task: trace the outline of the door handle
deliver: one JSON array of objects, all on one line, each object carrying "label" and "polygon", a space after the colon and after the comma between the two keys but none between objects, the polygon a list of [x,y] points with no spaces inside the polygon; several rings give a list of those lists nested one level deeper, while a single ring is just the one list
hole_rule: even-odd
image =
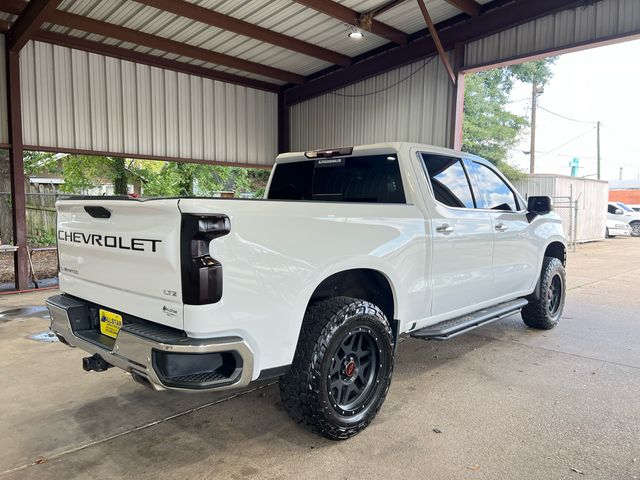
[{"label": "door handle", "polygon": [[452,233],[455,229],[454,227],[450,225],[445,223],[437,227],[436,230],[437,232],[446,233]]},{"label": "door handle", "polygon": [[495,230],[500,231],[505,231],[508,229],[507,225],[506,225],[502,223],[499,223],[495,225]]}]

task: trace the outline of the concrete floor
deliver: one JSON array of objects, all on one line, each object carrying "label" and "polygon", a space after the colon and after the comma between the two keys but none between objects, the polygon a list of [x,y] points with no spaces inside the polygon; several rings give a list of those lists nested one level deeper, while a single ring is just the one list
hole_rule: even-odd
[{"label": "concrete floor", "polygon": [[83,372],[79,363],[84,353],[58,344],[32,340],[28,336],[48,330],[42,311],[5,312],[14,308],[40,305],[52,291],[0,297],[0,373],[0,478],[22,479],[123,478],[203,479],[292,478],[353,479],[362,478],[511,479],[557,479],[590,478],[624,480],[640,477],[640,297],[640,239],[613,239],[583,246],[569,257],[568,275],[570,292],[561,325],[549,332],[527,330],[517,315],[444,343],[404,339],[399,347],[393,381],[387,401],[375,421],[365,432],[347,442],[334,443],[315,436],[294,425],[281,408],[276,384],[264,384],[236,395],[155,393],[133,383],[129,377],[116,369],[100,374]]}]

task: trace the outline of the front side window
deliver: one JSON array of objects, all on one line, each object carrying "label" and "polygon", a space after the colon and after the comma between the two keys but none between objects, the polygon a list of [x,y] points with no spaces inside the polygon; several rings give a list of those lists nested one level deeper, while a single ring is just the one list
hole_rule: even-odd
[{"label": "front side window", "polygon": [[461,208],[475,208],[474,201],[469,182],[460,159],[438,155],[426,154],[422,154],[422,158],[431,182],[434,196],[437,201],[447,206]]},{"label": "front side window", "polygon": [[608,213],[612,214],[616,214],[618,210],[618,208],[613,205],[608,205],[608,209],[607,207]]},{"label": "front side window", "polygon": [[518,211],[518,204],[514,193],[508,185],[490,168],[485,165],[475,162],[470,162],[478,187],[479,207],[493,210],[514,211]]}]

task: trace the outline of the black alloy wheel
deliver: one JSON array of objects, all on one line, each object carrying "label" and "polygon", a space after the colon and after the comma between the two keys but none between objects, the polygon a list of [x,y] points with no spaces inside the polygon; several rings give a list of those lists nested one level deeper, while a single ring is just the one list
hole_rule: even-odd
[{"label": "black alloy wheel", "polygon": [[349,416],[354,415],[366,407],[374,390],[379,370],[379,353],[380,349],[375,333],[368,328],[360,328],[348,334],[344,341],[335,348],[329,369],[327,386],[329,396],[332,401],[333,407],[340,415]]}]

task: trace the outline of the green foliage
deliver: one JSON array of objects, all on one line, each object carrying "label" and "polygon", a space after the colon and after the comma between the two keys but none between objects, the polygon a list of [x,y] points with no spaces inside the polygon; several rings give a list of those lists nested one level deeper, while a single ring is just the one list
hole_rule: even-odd
[{"label": "green foliage", "polygon": [[151,173],[147,172],[147,181],[144,186],[144,196],[211,196],[214,192],[227,191],[232,191],[237,194],[243,192],[255,192],[266,185],[268,179],[269,171],[260,170],[199,164],[173,163],[164,163],[158,171]]},{"label": "green foliage", "polygon": [[36,234],[28,236],[28,242],[30,246],[35,247],[41,247],[56,246],[56,236],[55,229],[45,229],[41,227],[37,229]]},{"label": "green foliage", "polygon": [[465,102],[463,132],[463,150],[487,159],[497,165],[509,178],[514,179],[525,174],[507,163],[508,151],[517,144],[525,128],[529,126],[528,118],[508,112],[506,107],[509,102],[509,97],[515,81],[544,85],[550,80],[553,74],[551,67],[557,58],[546,59],[467,75],[465,81]]},{"label": "green foliage", "polygon": [[508,151],[518,140],[519,134],[523,127],[528,125],[527,119],[509,112],[504,108],[508,101],[508,93],[510,89],[502,70],[493,70],[470,75],[465,81],[465,105],[463,131],[463,150],[478,155],[495,163],[506,160]]},{"label": "green foliage", "polygon": [[526,176],[527,172],[505,161],[499,161],[496,165],[498,168],[509,180],[514,181],[521,180]]},{"label": "green foliage", "polygon": [[66,155],[37,152],[26,152],[25,157],[25,173],[29,175],[38,174],[60,175],[64,180],[61,190],[66,193],[81,194],[101,183],[110,183],[114,185],[114,194],[127,195],[127,185],[134,182],[141,182],[144,196],[211,196],[214,192],[232,191],[237,194],[243,192],[256,192],[256,196],[263,194],[269,175],[269,170],[250,169],[235,167],[216,166],[204,164],[184,163],[144,160],[127,160],[123,158],[80,155]]},{"label": "green foliage", "polygon": [[111,158],[113,172],[112,174],[113,178],[114,192],[115,195],[128,195],[128,177],[126,168],[125,163],[125,159],[116,157],[117,158]]}]

